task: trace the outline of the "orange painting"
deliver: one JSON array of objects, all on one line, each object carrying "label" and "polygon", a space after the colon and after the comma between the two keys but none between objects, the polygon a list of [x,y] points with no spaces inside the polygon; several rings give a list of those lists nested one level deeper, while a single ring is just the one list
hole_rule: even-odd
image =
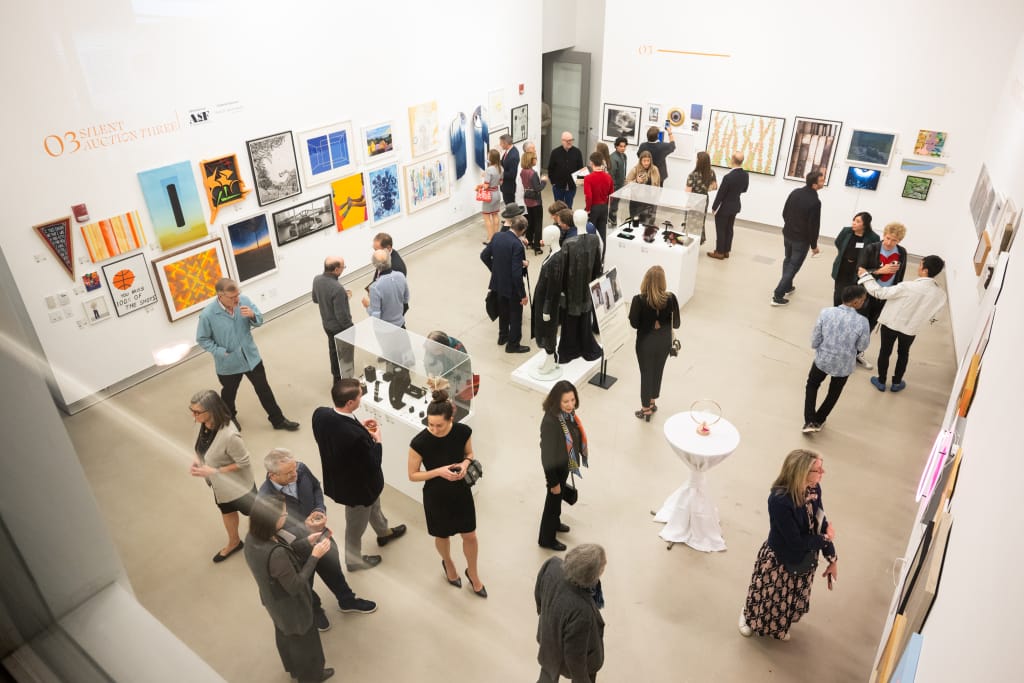
[{"label": "orange painting", "polygon": [[335,211],[337,228],[339,232],[364,223],[368,218],[368,214],[363,177],[361,173],[357,173],[335,181],[331,184],[333,195],[333,203]]},{"label": "orange painting", "polygon": [[147,242],[137,210],[125,214],[116,216],[82,226],[81,230],[90,258],[93,263],[106,260],[121,254],[144,246]]},{"label": "orange painting", "polygon": [[221,239],[216,239],[154,261],[154,267],[163,292],[169,318],[172,322],[200,310],[215,297],[215,284],[220,278],[229,277]]}]

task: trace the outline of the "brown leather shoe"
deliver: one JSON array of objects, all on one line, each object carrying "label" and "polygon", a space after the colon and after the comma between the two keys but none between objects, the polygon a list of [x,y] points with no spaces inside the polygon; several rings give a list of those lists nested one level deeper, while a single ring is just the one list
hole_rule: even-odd
[{"label": "brown leather shoe", "polygon": [[707,255],[712,258],[719,260],[724,260],[727,256],[727,255],[720,253],[716,251],[708,252],[707,251]]},{"label": "brown leather shoe", "polygon": [[730,257],[730,253],[728,252],[726,252],[723,254],[724,258],[728,259]]}]

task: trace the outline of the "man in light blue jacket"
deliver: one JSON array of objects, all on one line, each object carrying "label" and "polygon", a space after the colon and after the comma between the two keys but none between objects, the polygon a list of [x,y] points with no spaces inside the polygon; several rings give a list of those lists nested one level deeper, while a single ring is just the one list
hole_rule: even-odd
[{"label": "man in light blue jacket", "polygon": [[200,314],[196,337],[197,344],[213,355],[216,372],[222,388],[221,396],[231,412],[233,420],[238,427],[235,400],[243,375],[249,379],[274,428],[296,431],[300,424],[285,418],[268,383],[264,366],[251,332],[252,328],[262,325],[264,317],[249,298],[241,296],[237,283],[228,278],[222,278],[215,284],[216,298]]}]

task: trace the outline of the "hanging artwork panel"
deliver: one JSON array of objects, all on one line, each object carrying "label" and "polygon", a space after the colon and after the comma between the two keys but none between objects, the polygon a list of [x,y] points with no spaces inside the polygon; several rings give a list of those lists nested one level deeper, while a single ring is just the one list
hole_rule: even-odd
[{"label": "hanging artwork panel", "polygon": [[83,308],[85,312],[86,321],[91,325],[110,319],[111,317],[110,309],[105,296],[99,295],[90,299],[83,301]]},{"label": "hanging artwork panel", "polygon": [[449,129],[450,151],[455,160],[456,171],[456,180],[463,178],[468,168],[467,143],[465,128],[466,124],[466,115],[462,112],[458,112],[451,122]]},{"label": "hanging artwork panel", "polygon": [[396,156],[396,150],[394,138],[393,124],[390,120],[382,123],[362,128],[361,137],[363,154],[367,163],[373,163],[382,162]]},{"label": "hanging artwork panel", "polygon": [[612,142],[619,137],[625,137],[628,145],[638,145],[641,114],[641,107],[604,103],[603,108],[603,140]]},{"label": "hanging artwork panel", "polygon": [[528,104],[523,105],[513,108],[511,114],[512,143],[517,143],[525,141],[528,136]]},{"label": "hanging artwork panel", "polygon": [[355,162],[355,143],[352,124],[348,122],[334,124],[298,134],[298,151],[306,181],[307,187],[331,181],[351,172]]},{"label": "hanging artwork panel", "polygon": [[832,166],[835,159],[842,126],[842,122],[802,117],[795,117],[794,130],[784,174],[785,179],[804,182],[808,172],[819,171],[824,173],[826,186],[830,179]]},{"label": "hanging artwork panel", "polygon": [[481,170],[486,170],[486,156],[489,149],[489,125],[487,119],[487,111],[483,106],[478,106],[474,111],[471,122],[473,133],[474,158],[477,165]]},{"label": "hanging artwork panel", "polygon": [[852,165],[859,166],[867,165],[886,168],[890,165],[895,149],[896,134],[885,132],[854,129],[852,133],[846,161]]},{"label": "hanging artwork panel", "polygon": [[112,297],[115,311],[119,318],[157,303],[158,299],[143,253],[136,253],[119,260],[102,265],[102,271]]},{"label": "hanging artwork panel", "polygon": [[173,322],[200,310],[216,296],[215,285],[218,280],[230,276],[222,242],[219,238],[214,238],[153,260],[152,264],[169,320]]},{"label": "hanging artwork panel", "polygon": [[210,224],[215,223],[220,207],[242,201],[249,192],[241,179],[238,169],[237,155],[232,154],[213,159],[200,162],[200,172],[203,179],[203,185],[206,197],[210,210]]},{"label": "hanging artwork panel", "polygon": [[785,123],[784,118],[711,109],[709,119],[709,129],[706,150],[710,157],[712,166],[730,168],[732,154],[737,151],[744,154],[743,168],[749,172],[767,175],[775,175]]},{"label": "hanging artwork panel", "polygon": [[301,192],[301,187],[291,131],[286,131],[246,142],[255,184],[258,202],[262,206],[297,195]]},{"label": "hanging artwork panel", "polygon": [[438,155],[421,161],[403,166],[403,178],[408,212],[411,213],[440,202],[450,197],[450,173],[447,155]]},{"label": "hanging artwork panel", "polygon": [[70,226],[71,216],[33,226],[33,229],[73,280],[74,279],[73,241],[71,235]]},{"label": "hanging artwork panel", "polygon": [[235,278],[240,286],[277,271],[277,258],[266,215],[263,213],[228,224],[223,228],[234,264]]},{"label": "hanging artwork panel", "polygon": [[187,160],[174,164],[138,173],[139,180],[157,240],[162,250],[168,250],[208,236],[208,232],[191,165]]},{"label": "hanging artwork panel", "polygon": [[146,240],[137,210],[128,213],[101,220],[80,227],[92,263],[100,262],[146,245]]},{"label": "hanging artwork panel", "polygon": [[943,151],[947,136],[947,132],[926,130],[923,129],[919,131],[915,144],[914,154],[921,156],[939,157],[943,156]]},{"label": "hanging artwork panel", "polygon": [[410,129],[411,147],[411,155],[415,158],[440,150],[441,137],[436,100],[425,103],[408,108]]},{"label": "hanging artwork panel", "polygon": [[281,246],[324,229],[334,226],[335,222],[333,206],[330,194],[273,213],[272,217],[277,243]]},{"label": "hanging artwork panel", "polygon": [[948,168],[946,164],[929,160],[902,158],[900,165],[900,170],[905,172],[932,175],[940,176],[945,175]]},{"label": "hanging artwork panel", "polygon": [[335,181],[331,185],[333,196],[333,201],[335,213],[335,221],[339,232],[364,223],[368,219],[363,173],[357,173]]},{"label": "hanging artwork panel", "polygon": [[901,197],[917,200],[926,201],[932,181],[933,179],[914,176],[907,176]]},{"label": "hanging artwork panel", "polygon": [[399,179],[399,169],[397,163],[379,168],[366,171],[374,223],[379,223],[397,217],[401,215],[401,193]]}]

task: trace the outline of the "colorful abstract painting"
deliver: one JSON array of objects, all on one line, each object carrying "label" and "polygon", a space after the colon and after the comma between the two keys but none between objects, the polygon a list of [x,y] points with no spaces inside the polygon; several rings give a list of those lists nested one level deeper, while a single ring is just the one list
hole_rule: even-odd
[{"label": "colorful abstract painting", "polygon": [[298,151],[306,181],[307,187],[332,181],[351,171],[355,162],[355,142],[352,124],[348,122],[342,122],[298,134]]},{"label": "colorful abstract painting", "polygon": [[368,218],[364,181],[362,173],[357,173],[336,181],[331,184],[337,229],[340,232],[364,223]]},{"label": "colorful abstract painting", "polygon": [[387,166],[367,171],[367,180],[371,202],[373,221],[377,223],[391,219],[401,215],[401,202],[398,164]]},{"label": "colorful abstract painting", "polygon": [[947,136],[947,133],[939,131],[923,130],[919,131],[915,145],[914,154],[921,156],[942,157]]},{"label": "colorful abstract painting", "polygon": [[826,186],[829,181],[842,127],[842,122],[801,117],[795,117],[794,131],[784,174],[785,179],[803,182],[809,172],[818,171],[824,173]]},{"label": "colorful abstract painting", "polygon": [[447,155],[438,155],[419,162],[412,163],[403,167],[403,178],[408,212],[411,213],[444,200],[450,196],[450,175],[449,164]]},{"label": "colorful abstract painting", "polygon": [[210,224],[215,223],[220,207],[242,201],[250,190],[246,189],[238,171],[237,156],[233,154],[214,159],[200,162],[200,173],[203,179],[203,185],[210,211]]},{"label": "colorful abstract painting", "polygon": [[102,265],[102,271],[112,297],[116,314],[120,317],[145,308],[157,302],[158,298],[151,278],[148,272],[145,258],[142,253],[137,253],[121,259]]},{"label": "colorful abstract painting", "polygon": [[368,163],[375,163],[384,161],[396,155],[393,126],[391,121],[362,128],[362,146],[365,159]]},{"label": "colorful abstract painting", "polygon": [[216,296],[215,285],[218,280],[224,277],[230,277],[222,242],[218,237],[179,251],[153,260],[153,267],[169,320],[173,322],[200,310]]},{"label": "colorful abstract painting", "polygon": [[274,228],[278,245],[283,245],[335,225],[334,211],[330,193],[272,214]]},{"label": "colorful abstract painting", "polygon": [[743,168],[749,172],[768,175],[775,175],[785,123],[785,118],[760,115],[755,115],[711,109],[708,126],[709,130],[706,151],[710,155],[712,165],[724,168],[730,167],[730,160],[734,152],[741,152],[744,156]]},{"label": "colorful abstract painting", "polygon": [[81,226],[81,231],[92,263],[100,262],[146,245],[146,238],[142,228],[138,212],[134,211],[116,216]]},{"label": "colorful abstract painting", "polygon": [[437,105],[436,100],[410,107],[408,111],[409,115],[411,146],[411,157],[417,157],[439,151],[441,143],[441,132],[439,122]]},{"label": "colorful abstract painting", "polygon": [[297,195],[301,192],[298,167],[294,151],[292,134],[289,130],[246,142],[256,188],[258,203],[262,206]]},{"label": "colorful abstract painting", "polygon": [[276,254],[266,214],[262,213],[251,217],[231,223],[225,226],[224,230],[234,265],[235,279],[241,285],[270,274],[277,270]]},{"label": "colorful abstract painting", "polygon": [[138,173],[138,177],[153,226],[154,233],[162,250],[169,250],[208,236],[208,231],[190,162],[184,161],[178,163]]}]

